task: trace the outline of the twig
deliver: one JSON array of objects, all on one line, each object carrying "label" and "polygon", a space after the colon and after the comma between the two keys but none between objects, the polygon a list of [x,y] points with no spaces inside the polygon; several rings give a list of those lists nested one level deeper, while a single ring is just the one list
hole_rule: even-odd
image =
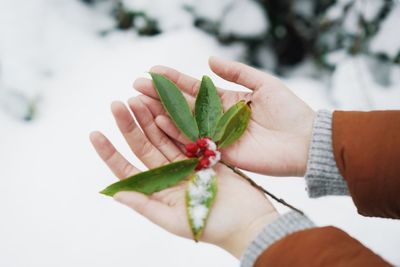
[{"label": "twig", "polygon": [[231,169],[232,171],[240,176],[250,183],[252,186],[259,190],[263,193],[267,195],[276,201],[280,203],[285,206],[286,206],[302,215],[304,215],[304,212],[300,210],[288,203],[283,199],[276,196],[265,189],[261,186],[256,183],[248,176],[238,168],[237,167],[225,162],[221,160],[220,163],[221,163]]}]

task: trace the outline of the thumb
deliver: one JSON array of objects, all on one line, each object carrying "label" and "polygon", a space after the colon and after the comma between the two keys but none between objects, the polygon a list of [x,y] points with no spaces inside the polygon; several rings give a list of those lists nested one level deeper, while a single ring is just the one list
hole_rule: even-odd
[{"label": "thumb", "polygon": [[254,68],[239,62],[227,60],[221,58],[215,57],[209,57],[209,65],[212,71],[219,76],[224,79],[244,86],[253,91],[259,89],[263,84],[266,79],[270,76],[263,72]]}]

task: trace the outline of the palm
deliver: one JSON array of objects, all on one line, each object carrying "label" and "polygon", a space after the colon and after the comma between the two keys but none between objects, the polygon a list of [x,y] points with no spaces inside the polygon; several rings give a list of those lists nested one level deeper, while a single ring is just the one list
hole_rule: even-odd
[{"label": "palm", "polygon": [[[212,70],[223,78],[244,85],[253,91],[249,92],[241,92],[218,89],[225,110],[235,103],[242,99],[251,101],[252,115],[248,128],[239,141],[224,150],[223,160],[249,171],[272,175],[304,175],[308,149],[307,144],[311,134],[311,129],[314,113],[308,106],[281,83],[278,79],[246,66],[236,63],[229,67],[222,67],[216,63],[210,62]],[[159,127],[171,137],[182,143],[189,142],[166,116],[161,104],[150,80],[140,79],[135,82],[135,88],[144,94],[141,99],[153,113]],[[184,94],[189,103],[193,105],[200,82],[193,78],[169,68],[157,66],[151,70],[165,75],[177,84]]]},{"label": "palm", "polygon": [[277,81],[275,81],[278,88],[273,88],[274,84],[264,85],[256,91],[246,94],[229,91],[224,92],[227,96],[223,98],[225,107],[231,106],[236,98],[243,97],[251,101],[252,115],[249,125],[245,133],[241,139],[225,150],[224,157],[225,160],[241,168],[255,172],[272,175],[302,175],[302,167],[306,164],[305,160],[307,157],[307,147],[304,146],[304,139],[309,139],[311,125],[304,125],[303,121],[305,117],[309,117],[311,124],[313,111],[299,99]]},{"label": "palm", "polygon": [[[262,194],[224,166],[217,166],[217,172],[218,194],[215,202],[212,208],[202,240],[210,243],[219,244],[224,242],[231,237],[238,234],[234,232],[242,225],[251,225],[255,220],[269,213],[273,208]],[[167,230],[173,233],[190,239],[192,236],[187,220],[185,204],[185,193],[187,181],[175,187],[153,194],[151,198],[171,207],[171,212],[168,218],[164,218],[164,220],[173,222]],[[246,206],[243,205],[243,199],[237,196],[246,196]],[[257,203],[260,205],[253,205]],[[239,211],[238,207],[241,207]]]}]

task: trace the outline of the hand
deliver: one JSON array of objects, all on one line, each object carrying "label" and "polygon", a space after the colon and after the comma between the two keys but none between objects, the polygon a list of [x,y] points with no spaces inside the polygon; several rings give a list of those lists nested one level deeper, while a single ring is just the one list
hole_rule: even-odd
[{"label": "hand", "polygon": [[[272,76],[238,62],[228,61],[212,57],[209,61],[210,69],[223,79],[245,86],[251,92],[241,92],[218,89],[225,110],[235,103],[242,99],[251,101],[252,115],[248,128],[239,141],[223,150],[223,160],[240,168],[251,171],[269,175],[282,176],[301,176],[305,174],[308,155],[308,149],[311,137],[312,124],[314,119],[315,113],[311,108],[295,95],[279,80]],[[134,83],[134,87],[146,96],[140,97],[156,119],[157,125],[172,138],[182,143],[186,143],[190,141],[183,136],[166,114],[153,87],[151,80],[139,77]],[[200,83],[200,81],[170,68],[162,66],[156,66],[150,70],[164,75],[177,84],[184,94],[189,103],[193,106]]]},{"label": "hand", "polygon": [[[220,246],[238,258],[242,255],[245,249],[261,230],[267,224],[279,215],[265,196],[225,166],[218,164],[216,169],[217,173],[218,193],[201,240]],[[185,158],[181,149],[158,128],[151,112],[139,98],[133,98],[128,101],[129,106],[136,118],[141,128],[135,122],[129,111],[123,103],[119,102],[112,103],[112,111],[119,129],[134,153],[147,167],[152,168]],[[186,214],[185,203],[185,190],[187,181],[176,186],[148,196],[137,192],[121,192],[113,196],[116,200],[130,207],[150,220],[173,234],[188,238],[192,237]],[[90,136],[91,142],[99,155],[118,178],[123,179],[140,171],[132,165],[118,152],[106,137],[99,132],[93,132]]]}]

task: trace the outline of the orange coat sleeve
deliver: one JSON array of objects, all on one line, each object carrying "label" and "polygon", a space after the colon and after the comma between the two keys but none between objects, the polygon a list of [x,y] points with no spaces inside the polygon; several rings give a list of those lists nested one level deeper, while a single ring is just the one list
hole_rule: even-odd
[{"label": "orange coat sleeve", "polygon": [[333,113],[332,132],[332,136],[333,148],[335,160],[340,172],[346,181],[353,200],[360,214],[367,216],[374,216],[400,219],[400,111],[387,111],[355,112],[337,111]]},{"label": "orange coat sleeve", "polygon": [[314,228],[293,233],[274,243],[257,258],[254,267],[287,267],[291,266],[306,267],[318,267],[322,266],[337,267],[347,266],[358,267],[367,267],[372,266],[377,267],[392,266],[370,250],[341,230],[330,225],[329,227]]}]

